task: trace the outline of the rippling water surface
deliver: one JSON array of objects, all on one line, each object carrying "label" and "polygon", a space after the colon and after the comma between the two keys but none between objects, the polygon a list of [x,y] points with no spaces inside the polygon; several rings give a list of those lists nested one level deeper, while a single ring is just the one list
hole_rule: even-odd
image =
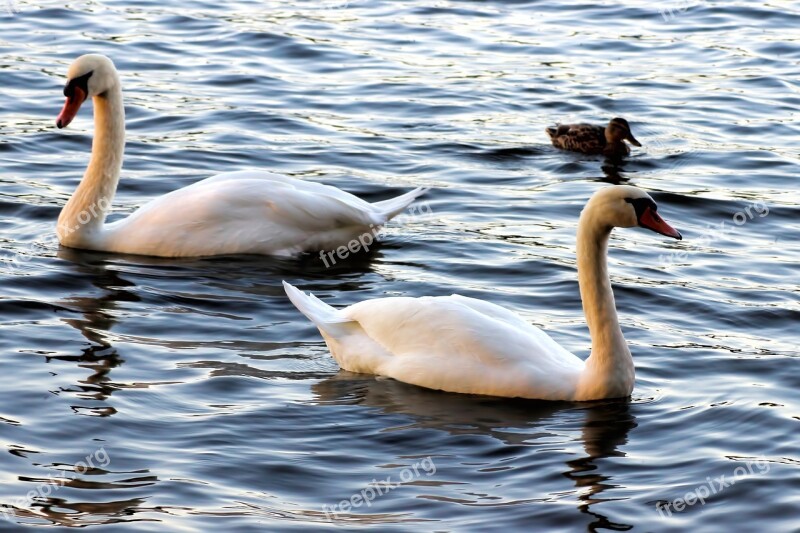
[{"label": "rippling water surface", "polygon": [[[0,501],[7,515],[0,529],[87,527],[97,531],[278,531],[290,530],[471,531],[530,529],[674,531],[797,531],[800,526],[800,376],[798,356],[800,225],[798,182],[800,14],[796,2],[674,2],[672,16],[642,2],[302,1],[261,2],[49,1],[19,0],[0,8],[0,437]],[[514,401],[446,394],[337,370],[316,330],[284,298],[282,278],[339,306],[382,295],[466,294],[512,308],[583,358],[590,348],[576,282],[574,250],[577,217],[586,198],[609,183],[630,183],[648,189],[686,240],[674,243],[639,230],[615,231],[609,262],[621,320],[638,368],[632,400],[577,404]],[[83,173],[93,135],[90,105],[66,131],[54,127],[67,65],[88,51],[112,56],[121,72],[126,98],[128,145],[114,216],[121,217],[149,199],[221,171],[258,167],[337,186],[374,201],[420,186],[430,186],[425,214],[391,225],[379,247],[328,268],[314,255],[293,260],[245,257],[163,260],[60,249],[53,237],[55,219]],[[558,121],[604,121],[615,114],[627,117],[643,146],[622,163],[558,152],[549,146],[543,128]],[[370,489],[385,489],[369,503],[343,511],[338,503]]]}]

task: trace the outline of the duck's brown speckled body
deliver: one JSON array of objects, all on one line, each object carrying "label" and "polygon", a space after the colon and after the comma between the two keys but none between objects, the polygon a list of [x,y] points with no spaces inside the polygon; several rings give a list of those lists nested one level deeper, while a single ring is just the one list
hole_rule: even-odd
[{"label": "duck's brown speckled body", "polygon": [[626,140],[636,146],[642,146],[631,133],[629,123],[624,118],[613,118],[606,127],[588,124],[559,125],[547,128],[546,131],[551,139],[553,146],[561,149],[589,154],[603,154],[609,156],[622,156],[631,153]]}]

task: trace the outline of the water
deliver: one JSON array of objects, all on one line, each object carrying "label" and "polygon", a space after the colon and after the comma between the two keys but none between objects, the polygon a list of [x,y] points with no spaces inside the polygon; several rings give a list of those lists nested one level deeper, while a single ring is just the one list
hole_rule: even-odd
[{"label": "water", "polygon": [[[151,2],[49,2],[15,1],[0,16],[0,260],[0,441],[0,502],[15,512],[0,530],[82,527],[101,532],[378,530],[467,531],[538,529],[621,531],[799,530],[800,479],[798,337],[798,151],[800,12],[795,2],[675,2],[673,13],[642,3],[411,1]],[[339,306],[382,295],[465,294],[512,308],[583,358],[590,348],[576,283],[574,250],[577,216],[587,197],[609,183],[630,183],[648,189],[686,240],[676,243],[639,230],[616,231],[609,261],[622,323],[637,365],[637,384],[631,400],[576,404],[515,401],[441,393],[338,370],[315,329],[289,304],[279,284],[283,278]],[[174,261],[59,249],[52,236],[59,211],[82,175],[91,143],[91,108],[84,109],[68,130],[55,130],[66,68],[76,56],[92,51],[114,58],[126,91],[129,143],[114,216],[127,213],[151,198],[224,170],[261,168],[331,184],[375,201],[427,184],[426,214],[392,225],[379,247],[326,268],[317,256],[291,260],[237,257]],[[553,150],[543,128],[558,121],[604,120],[624,115],[644,146],[621,164]],[[338,504],[370,487],[386,492],[345,512]]]}]

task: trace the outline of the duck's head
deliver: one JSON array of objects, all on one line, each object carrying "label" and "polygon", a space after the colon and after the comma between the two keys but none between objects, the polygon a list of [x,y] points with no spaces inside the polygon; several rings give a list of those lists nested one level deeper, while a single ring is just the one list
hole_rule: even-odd
[{"label": "duck's head", "polygon": [[629,125],[626,119],[618,117],[611,119],[605,130],[606,141],[611,144],[620,143],[626,140],[635,146],[641,147],[641,143],[633,136]]},{"label": "duck's head", "polygon": [[89,98],[103,95],[111,89],[118,87],[119,81],[115,67],[111,59],[103,55],[95,54],[89,54],[78,57],[70,66],[67,73],[67,82],[63,91],[66,98],[65,104],[56,121],[57,128],[64,128],[73,120],[83,103]]},{"label": "duck's head", "polygon": [[675,229],[662,219],[658,212],[657,204],[645,191],[636,187],[627,185],[618,185],[609,187],[605,187],[594,194],[587,204],[582,215],[591,217],[593,225],[604,226],[609,230],[614,227],[642,227],[663,235],[681,240],[682,236],[679,231]]}]

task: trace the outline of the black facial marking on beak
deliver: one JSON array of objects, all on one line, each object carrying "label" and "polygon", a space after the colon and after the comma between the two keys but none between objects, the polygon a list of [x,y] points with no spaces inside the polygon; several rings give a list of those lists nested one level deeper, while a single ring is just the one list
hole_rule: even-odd
[{"label": "black facial marking on beak", "polygon": [[86,99],[89,93],[88,88],[88,81],[94,72],[92,70],[86,74],[69,80],[64,89],[64,96],[71,99],[75,97],[75,88],[77,87],[83,90],[83,98]]},{"label": "black facial marking on beak", "polygon": [[625,202],[632,204],[635,210],[637,216],[637,220],[640,221],[643,215],[647,208],[651,208],[653,212],[657,211],[657,206],[653,200],[649,198],[625,198]]},{"label": "black facial marking on beak", "polygon": [[625,198],[626,202],[632,204],[635,210],[637,221],[640,227],[646,228],[657,233],[680,240],[682,240],[682,235],[665,221],[660,216],[657,212],[657,206],[653,200],[649,198]]}]

